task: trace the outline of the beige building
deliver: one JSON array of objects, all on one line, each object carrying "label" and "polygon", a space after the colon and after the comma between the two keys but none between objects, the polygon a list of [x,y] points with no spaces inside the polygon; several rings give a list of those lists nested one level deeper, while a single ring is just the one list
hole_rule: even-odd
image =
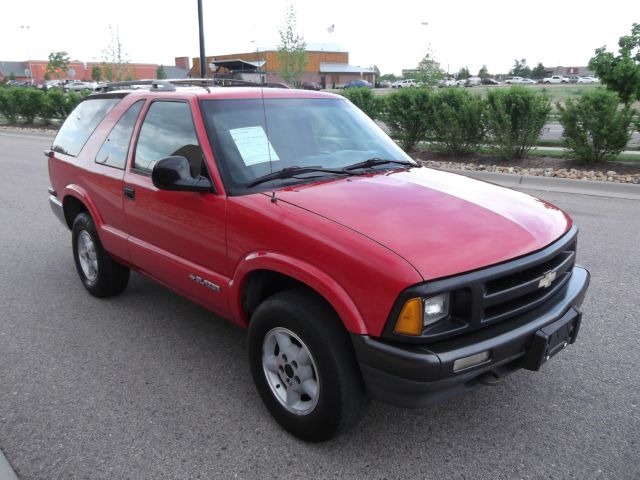
[{"label": "beige building", "polygon": [[[316,82],[324,88],[338,88],[353,80],[360,79],[367,80],[373,84],[375,80],[375,73],[372,69],[349,65],[349,53],[336,44],[307,44],[307,64],[300,82]],[[209,56],[205,58],[207,65],[206,73],[207,79],[213,75],[217,77],[232,77],[250,80],[258,80],[263,77],[266,82],[283,82],[278,73],[280,66],[277,49],[252,51],[251,52]],[[188,76],[196,78],[200,76],[200,65],[199,58],[193,58],[193,66]],[[211,63],[216,64],[213,71],[210,67]]]}]

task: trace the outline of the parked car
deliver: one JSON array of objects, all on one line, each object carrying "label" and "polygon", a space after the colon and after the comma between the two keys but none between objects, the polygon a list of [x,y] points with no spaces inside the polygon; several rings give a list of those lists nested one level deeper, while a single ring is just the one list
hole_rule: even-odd
[{"label": "parked car", "polygon": [[315,82],[304,82],[302,85],[302,89],[307,90],[312,90],[317,91],[321,90],[322,87],[317,83]]},{"label": "parked car", "polygon": [[379,83],[379,87],[382,88],[388,88],[392,87],[392,82],[388,80],[381,80]]},{"label": "parked car", "polygon": [[92,91],[98,86],[97,82],[87,82],[76,80],[72,80],[63,84],[63,88],[65,92],[72,91]]},{"label": "parked car", "polygon": [[536,80],[528,78],[522,78],[520,82],[522,84],[528,85],[532,84],[536,84],[537,82]]},{"label": "parked car", "polygon": [[445,78],[438,81],[438,87],[440,88],[444,87],[455,86],[456,80],[451,78]]},{"label": "parked car", "polygon": [[492,78],[490,78],[486,77],[488,78],[483,78],[481,83],[483,84],[481,85],[499,85],[500,83],[499,81]]},{"label": "parked car", "polygon": [[372,88],[372,84],[369,82],[365,80],[357,79],[359,80],[355,80],[351,81],[344,85],[343,89],[356,88]]},{"label": "parked car", "polygon": [[27,87],[29,86],[29,82],[22,80],[8,80],[5,84],[6,86],[11,87]]},{"label": "parked car", "polygon": [[595,83],[599,83],[599,79],[593,76],[581,76],[583,77],[579,77],[577,83],[586,84]]},{"label": "parked car", "polygon": [[466,79],[459,79],[455,81],[455,86],[459,87],[463,87],[466,86]]},{"label": "parked car", "polygon": [[544,78],[542,83],[549,84],[556,84],[569,83],[569,79],[567,77],[560,75],[552,75],[554,76]]},{"label": "parked car", "polygon": [[[294,436],[310,441],[323,441],[354,425],[365,411],[367,396],[401,406],[418,407],[449,399],[485,384],[493,384],[519,369],[537,370],[576,339],[582,319],[580,308],[589,283],[589,272],[575,265],[578,230],[569,215],[549,203],[506,188],[422,166],[403,152],[377,125],[342,96],[312,91],[238,88],[187,88],[159,81],[138,90],[117,90],[126,85],[112,84],[108,92],[89,95],[69,114],[46,153],[50,178],[49,201],[52,211],[69,232],[72,255],[81,284],[93,297],[112,297],[126,289],[131,268],[248,330],[247,355],[256,390],[275,419]],[[65,285],[55,303],[64,303],[74,285]],[[86,301],[88,309],[110,309],[109,303]],[[226,383],[221,372],[201,381]],[[494,401],[512,393],[512,388],[493,393]],[[114,363],[126,364],[127,358],[113,358]]]},{"label": "parked car", "polygon": [[581,76],[575,75],[569,75],[566,77],[569,81],[569,83],[577,83],[580,77]]},{"label": "parked car", "polygon": [[419,86],[417,82],[413,79],[405,79],[394,82],[392,85],[393,88],[400,88],[415,87]]},{"label": "parked car", "polygon": [[62,80],[56,79],[52,80],[45,81],[45,82],[42,87],[43,90],[48,90],[54,88],[61,88],[62,86]]},{"label": "parked car", "polygon": [[466,80],[465,85],[467,87],[471,87],[478,86],[482,84],[482,80],[481,78],[476,76],[471,76],[473,77],[470,77]]}]

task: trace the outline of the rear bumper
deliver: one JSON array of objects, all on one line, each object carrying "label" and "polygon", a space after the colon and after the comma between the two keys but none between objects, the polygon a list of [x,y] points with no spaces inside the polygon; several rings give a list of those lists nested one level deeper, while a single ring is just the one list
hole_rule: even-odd
[{"label": "rear bumper", "polygon": [[[423,345],[410,345],[382,340],[367,336],[352,334],[351,337],[362,374],[370,396],[385,402],[406,407],[422,407],[458,396],[483,384],[494,383],[509,373],[524,367],[523,362],[525,355],[531,350],[534,337],[539,330],[564,318],[576,318],[578,328],[581,313],[579,309],[589,284],[590,275],[585,268],[575,267],[570,279],[565,286],[546,303],[515,318],[460,336]],[[490,359],[484,363],[454,372],[454,361],[486,351],[490,351]]]}]

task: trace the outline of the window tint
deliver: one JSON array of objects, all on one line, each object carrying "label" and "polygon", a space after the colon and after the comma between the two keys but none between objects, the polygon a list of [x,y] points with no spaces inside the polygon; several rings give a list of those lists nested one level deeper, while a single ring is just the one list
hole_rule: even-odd
[{"label": "window tint", "polygon": [[99,98],[97,99],[90,99],[82,101],[71,113],[67,118],[58,133],[53,143],[52,150],[77,157],[87,140],[98,125],[112,108],[122,99],[118,98]]},{"label": "window tint", "polygon": [[183,156],[187,158],[190,164],[192,177],[204,174],[202,152],[197,139],[189,105],[181,102],[157,101],[151,104],[142,125],[135,153],[134,169],[150,173],[156,161],[171,156]]},{"label": "window tint", "polygon": [[112,130],[100,149],[96,157],[96,162],[102,164],[122,169],[125,168],[126,161],[133,129],[138,115],[145,101],[141,100],[132,105],[120,119]]}]

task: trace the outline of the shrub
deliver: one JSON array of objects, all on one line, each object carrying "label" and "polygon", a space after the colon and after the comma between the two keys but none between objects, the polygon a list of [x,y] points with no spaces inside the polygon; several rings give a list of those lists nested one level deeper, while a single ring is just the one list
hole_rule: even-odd
[{"label": "shrub", "polygon": [[20,93],[16,94],[15,92],[20,92],[22,89],[14,88],[2,88],[0,91],[0,112],[7,120],[9,124],[13,124],[17,122],[20,107],[19,98]]},{"label": "shrub", "polygon": [[563,137],[565,145],[575,153],[579,159],[585,162],[601,162],[615,157],[625,148],[630,139],[633,127],[631,123],[634,112],[628,105],[619,111],[619,96],[615,93],[599,89],[592,92],[586,93],[577,101],[567,100],[564,107],[557,102],[557,107],[560,112],[560,122],[563,127]]},{"label": "shrub", "polygon": [[50,89],[45,96],[43,108],[42,117],[50,120],[54,119],[59,120],[64,120],[81,100],[80,96],[74,92],[69,92],[67,95],[58,89]]},{"label": "shrub", "polygon": [[380,97],[375,96],[370,88],[352,88],[348,89],[345,89],[342,95],[350,101],[371,118],[375,119],[379,118],[382,107],[382,101]]},{"label": "shrub", "polygon": [[444,89],[433,95],[430,104],[430,116],[434,140],[440,143],[443,150],[448,153],[456,156],[471,152],[484,140],[484,128],[483,121],[485,102],[480,96],[469,94],[468,90],[454,89]]},{"label": "shrub", "polygon": [[19,89],[23,92],[20,99],[19,114],[22,116],[26,123],[33,123],[36,116],[41,116],[44,108],[45,93],[38,89],[29,88],[27,89]]},{"label": "shrub", "polygon": [[405,88],[397,91],[388,95],[384,104],[382,118],[391,131],[391,136],[400,141],[402,148],[406,150],[410,150],[420,141],[424,140],[430,132],[431,127],[431,123],[429,119],[429,105],[432,95],[430,90],[421,88]]},{"label": "shrub", "polygon": [[504,159],[521,158],[526,155],[540,135],[548,117],[551,107],[549,97],[544,93],[535,93],[523,87],[515,86],[507,90],[502,89],[490,90],[487,96],[486,123],[487,131],[491,136],[497,154]]}]

